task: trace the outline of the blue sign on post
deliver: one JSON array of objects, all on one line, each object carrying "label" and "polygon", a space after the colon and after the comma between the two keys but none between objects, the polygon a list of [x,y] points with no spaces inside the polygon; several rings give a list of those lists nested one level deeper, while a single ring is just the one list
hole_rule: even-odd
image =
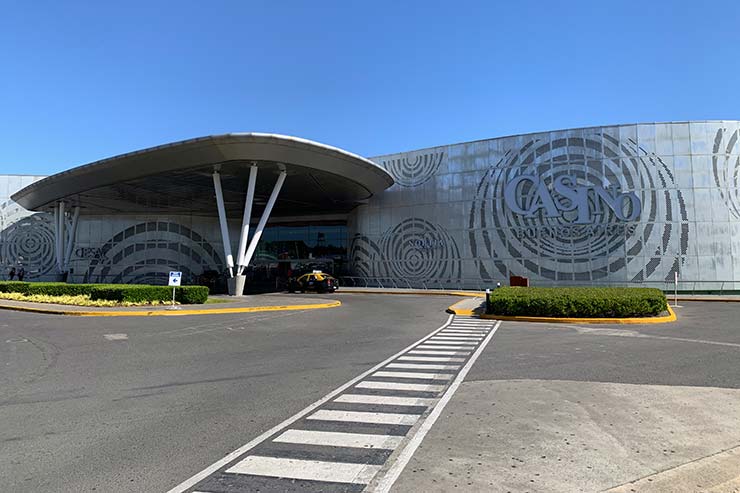
[{"label": "blue sign on post", "polygon": [[168,286],[181,286],[181,284],[182,272],[178,271],[170,271],[169,274],[169,281]]},{"label": "blue sign on post", "polygon": [[182,272],[178,271],[169,271],[169,279],[168,286],[173,286],[172,299],[172,303],[169,309],[176,309],[180,308],[175,305],[175,288],[181,286]]}]

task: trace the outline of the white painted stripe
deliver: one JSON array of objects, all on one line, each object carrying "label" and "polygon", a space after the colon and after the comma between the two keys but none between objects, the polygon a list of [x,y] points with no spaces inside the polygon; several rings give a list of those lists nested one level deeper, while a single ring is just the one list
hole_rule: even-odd
[{"label": "white painted stripe", "polygon": [[[441,339],[433,339],[435,340],[426,341],[421,344],[429,344],[427,343],[432,342],[441,343],[447,345],[454,345],[464,343],[473,343],[473,345],[477,345],[478,341],[455,340]],[[473,349],[472,345],[469,349]]]},{"label": "white painted stripe", "polygon": [[414,379],[437,380],[451,380],[454,375],[453,374],[439,373],[413,372],[391,371],[378,371],[371,376],[376,377],[399,378]]},{"label": "white painted stripe", "polygon": [[430,363],[423,364],[414,363],[390,363],[385,368],[412,369],[417,369],[440,370],[456,370],[460,368],[460,365],[428,364]]},{"label": "white painted stripe", "polygon": [[399,361],[412,361],[445,362],[464,362],[466,358],[444,357],[438,357],[416,356],[403,356],[398,358]]},{"label": "white painted stripe", "polygon": [[375,389],[382,390],[416,391],[429,392],[438,392],[444,390],[444,385],[413,384],[405,383],[387,382],[365,381],[356,385],[357,388]]},{"label": "white painted stripe", "polygon": [[428,417],[419,427],[416,432],[401,451],[396,460],[385,475],[379,481],[374,491],[378,493],[388,493],[393,485],[400,475],[423,440],[443,411],[445,407],[459,387],[468,373],[499,327],[501,322],[499,321],[486,339],[480,346],[475,353],[465,365]]},{"label": "white painted stripe", "polygon": [[[430,344],[434,345],[435,344],[449,344],[452,342],[444,341],[439,341],[430,339],[422,343],[426,345]],[[474,341],[456,341],[453,343],[463,345],[476,346],[478,343]]]},{"label": "white painted stripe", "polygon": [[[419,349],[426,349],[449,350],[471,350],[475,348],[468,346],[452,345],[432,345],[426,343],[416,347]],[[451,344],[450,342],[446,344]]]},{"label": "white painted stripe", "polygon": [[327,446],[359,448],[394,449],[401,443],[403,437],[397,436],[334,432],[290,429],[285,432],[273,440],[275,442]]},{"label": "white painted stripe", "polygon": [[445,355],[450,356],[469,355],[471,351],[448,351],[416,350],[411,350],[408,354],[413,354],[436,355]]},{"label": "white painted stripe", "polygon": [[403,397],[380,395],[348,394],[344,394],[337,398],[334,402],[385,405],[410,406],[430,406],[434,401],[434,399],[409,397]]},{"label": "white painted stripe", "polygon": [[451,334],[448,332],[441,332],[435,336],[435,338],[440,337],[455,337],[459,339],[482,339],[489,334]]},{"label": "white painted stripe", "polygon": [[457,336],[436,336],[430,340],[460,341],[472,341],[476,342],[481,340],[484,338],[480,337]]},{"label": "white painted stripe", "polygon": [[371,412],[348,411],[330,410],[321,409],[306,418],[308,420],[335,421],[363,423],[398,425],[413,425],[421,415],[411,414],[385,413]]},{"label": "white painted stripe", "polygon": [[433,346],[431,347],[437,346],[454,345],[465,348],[469,349],[473,349],[474,346],[478,346],[476,342],[459,341],[435,341],[429,340],[416,347],[420,348],[423,346]]},{"label": "white painted stripe", "polygon": [[[289,418],[271,428],[249,442],[233,451],[171,489],[166,493],[183,493],[201,481],[275,434],[300,419],[362,380],[368,375],[404,354],[420,342],[426,340],[448,326],[453,318],[451,314],[444,324],[426,336],[403,349],[339,387]],[[439,392],[445,387],[439,386],[428,386],[432,387],[439,387]]]},{"label": "white painted stripe", "polygon": [[382,466],[359,464],[306,460],[257,456],[252,455],[241,461],[226,471],[226,473],[245,474],[282,478],[347,483],[368,484]]},{"label": "white painted stripe", "polygon": [[445,334],[449,333],[456,334],[467,334],[486,335],[489,331],[480,330],[464,329],[446,329],[442,331],[441,330],[440,334]]}]

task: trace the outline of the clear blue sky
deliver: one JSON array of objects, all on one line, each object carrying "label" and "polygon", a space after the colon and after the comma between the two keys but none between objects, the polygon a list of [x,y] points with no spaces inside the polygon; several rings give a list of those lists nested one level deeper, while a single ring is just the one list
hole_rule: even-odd
[{"label": "clear blue sky", "polygon": [[740,1],[483,1],[479,2],[283,1],[149,1],[30,2],[7,1],[0,4],[0,173],[47,174],[106,157],[172,141],[212,134],[243,131],[284,133],[320,141],[367,156],[532,131],[603,124],[694,119],[740,119]]}]

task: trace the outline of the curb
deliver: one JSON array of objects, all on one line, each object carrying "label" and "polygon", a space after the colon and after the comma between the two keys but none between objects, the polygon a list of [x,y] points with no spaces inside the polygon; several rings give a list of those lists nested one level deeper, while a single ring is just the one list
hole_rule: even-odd
[{"label": "curb", "polygon": [[477,313],[475,309],[457,308],[457,305],[465,302],[469,300],[461,300],[447,308],[446,312],[461,316],[481,316],[481,314]]},{"label": "curb", "polygon": [[350,291],[342,291],[341,294],[368,294],[391,295],[415,295],[438,296],[455,296],[478,297],[483,298],[486,294],[482,292],[460,291],[438,291],[410,290],[395,290],[375,291],[359,289],[354,291],[354,289]]},{"label": "curb", "polygon": [[173,310],[151,310],[129,311],[109,311],[105,312],[99,311],[65,310],[5,305],[0,304],[0,309],[27,312],[60,315],[92,317],[137,316],[176,316],[222,314],[245,313],[275,311],[284,311],[318,309],[333,308],[341,306],[341,302],[334,300],[329,302],[316,304],[304,305],[285,305],[250,307],[209,309]]},{"label": "curb", "polygon": [[642,318],[637,317],[633,318],[576,318],[554,317],[505,316],[499,316],[491,314],[482,314],[479,318],[508,321],[534,322],[596,324],[656,324],[673,322],[678,319],[669,304],[668,309],[668,315],[658,317]]}]

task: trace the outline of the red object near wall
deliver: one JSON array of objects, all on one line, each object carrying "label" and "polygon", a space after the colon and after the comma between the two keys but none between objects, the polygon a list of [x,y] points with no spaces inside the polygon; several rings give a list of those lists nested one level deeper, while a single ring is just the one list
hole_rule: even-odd
[{"label": "red object near wall", "polygon": [[528,278],[519,276],[510,276],[510,286],[515,287],[529,287],[529,282]]}]

